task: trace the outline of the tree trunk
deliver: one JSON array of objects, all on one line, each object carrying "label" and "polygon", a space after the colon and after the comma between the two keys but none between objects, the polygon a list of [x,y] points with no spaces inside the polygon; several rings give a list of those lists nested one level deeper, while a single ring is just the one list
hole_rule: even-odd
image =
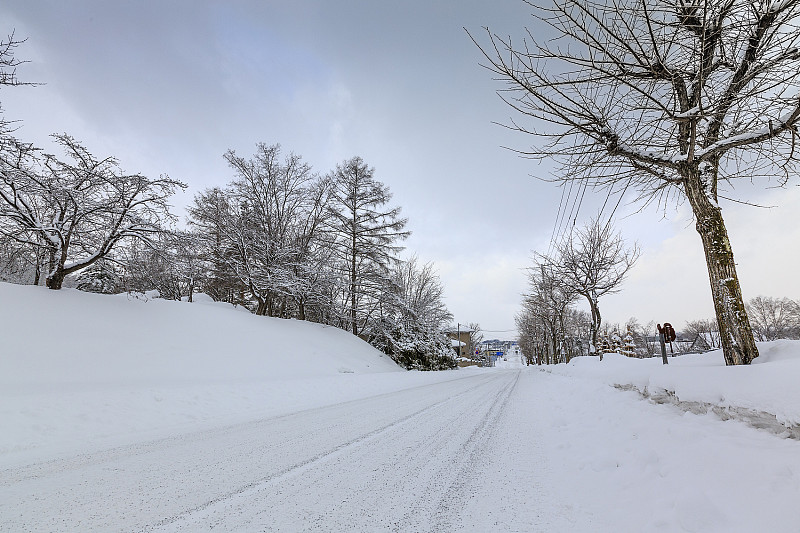
[{"label": "tree trunk", "polygon": [[597,348],[599,330],[601,325],[601,317],[597,303],[597,299],[588,294],[587,299],[590,306],[591,314],[591,340],[590,353],[599,353],[601,362],[602,361],[603,355],[602,351]]},{"label": "tree trunk", "polygon": [[63,269],[60,266],[54,270],[50,272],[46,278],[45,285],[46,283],[47,288],[54,290],[58,290],[62,288],[63,282],[66,276]]},{"label": "tree trunk", "polygon": [[745,308],[738,279],[732,250],[720,207],[711,202],[703,189],[698,175],[685,180],[685,191],[697,220],[696,228],[702,240],[724,357],[727,365],[743,365],[748,364],[759,355]]},{"label": "tree trunk", "polygon": [[350,274],[350,312],[351,326],[353,335],[358,335],[357,318],[357,308],[356,281],[357,271],[356,273],[357,266],[355,250],[356,243],[354,235],[353,240],[353,253],[351,257]]}]

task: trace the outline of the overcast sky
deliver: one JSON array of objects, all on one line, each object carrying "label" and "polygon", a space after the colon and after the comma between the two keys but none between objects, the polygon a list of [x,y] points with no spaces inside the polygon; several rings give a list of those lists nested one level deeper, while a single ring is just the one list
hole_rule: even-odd
[{"label": "overcast sky", "polygon": [[[525,26],[535,28],[527,6],[520,0],[408,0],[400,2],[373,0],[200,1],[65,1],[5,0],[0,6],[1,31],[28,39],[15,53],[30,62],[17,70],[21,79],[45,84],[37,87],[3,88],[0,97],[6,118],[19,120],[18,137],[45,147],[50,133],[67,132],[81,141],[97,156],[114,155],[126,171],[155,176],[163,173],[190,184],[187,193],[174,200],[179,213],[204,188],[224,185],[234,176],[221,157],[228,148],[250,156],[257,142],[278,143],[301,156],[323,174],[356,154],[376,169],[376,178],[389,186],[413,233],[405,251],[435,263],[445,287],[447,305],[459,323],[478,322],[490,337],[511,337],[525,282],[533,251],[546,252],[558,213],[561,189],[541,180],[554,171],[550,166],[521,158],[502,146],[525,149],[531,140],[500,126],[515,115],[495,94],[501,87],[480,64],[480,55],[463,28],[481,38],[483,25],[502,35],[519,35]],[[682,325],[688,320],[714,316],[702,249],[686,205],[640,212],[623,201],[616,213],[616,225],[626,239],[639,241],[643,254],[621,293],[599,301],[604,320],[623,323],[630,317]],[[800,298],[800,281],[795,273],[800,249],[800,189],[745,193],[771,210],[723,203],[745,298],[761,295]],[[597,213],[606,197],[600,193],[585,200],[576,222],[579,226]]]}]

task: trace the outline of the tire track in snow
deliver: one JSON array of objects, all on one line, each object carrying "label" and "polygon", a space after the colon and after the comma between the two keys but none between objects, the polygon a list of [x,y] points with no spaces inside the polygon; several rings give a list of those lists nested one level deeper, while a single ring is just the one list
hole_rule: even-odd
[{"label": "tire track in snow", "polygon": [[[498,392],[496,401],[492,403],[491,407],[475,427],[467,443],[467,457],[461,460],[455,480],[446,491],[448,494],[458,496],[463,498],[465,489],[475,481],[476,473],[475,465],[485,461],[490,452],[490,442],[502,414],[505,410],[519,380],[521,372],[517,371],[513,380],[505,389]],[[437,510],[434,514],[436,520],[431,530],[437,532],[448,532],[461,530],[460,515],[457,515],[454,507],[455,497],[440,498]]]},{"label": "tire track in snow", "polygon": [[431,404],[425,408],[279,474],[166,520],[143,531],[194,531],[203,530],[242,531],[336,531],[345,530],[426,531],[447,506],[441,497],[458,481],[453,478],[469,471],[469,464],[484,449],[494,423],[515,386],[518,375],[502,373],[447,399]]},{"label": "tire track in snow", "polygon": [[[142,533],[157,531],[179,531],[184,527],[180,523],[202,518],[203,512],[208,510],[215,506],[225,505],[229,500],[254,494],[263,489],[268,485],[277,483],[291,475],[298,475],[323,461],[357,446],[363,445],[383,434],[408,423],[445,404],[455,402],[463,396],[471,393],[473,389],[468,389],[418,410],[381,427],[368,432],[304,460],[298,462],[280,471],[250,483],[245,484],[230,492],[223,494],[196,507],[170,517],[165,518],[140,530]],[[492,380],[479,384],[483,386],[497,380],[500,376],[492,376]]]},{"label": "tire track in snow", "polygon": [[168,447],[198,443],[235,432],[260,426],[268,427],[283,420],[299,415],[305,415],[359,403],[367,399],[380,400],[398,393],[420,391],[433,388],[442,383],[456,383],[462,380],[473,379],[477,376],[466,376],[443,382],[426,384],[381,394],[344,401],[269,417],[179,434],[105,449],[21,465],[0,470],[0,487],[14,485],[23,481],[47,477],[58,473],[79,470],[88,466],[100,465],[132,457],[146,455]]},{"label": "tire track in snow", "polygon": [[491,387],[497,376],[482,373],[280,416],[272,418],[117,448],[96,454],[86,454],[67,460],[51,461],[4,471],[0,488],[0,531],[137,531],[238,490],[244,486],[286,470],[291,466],[328,451],[439,402],[451,401],[472,389]]}]

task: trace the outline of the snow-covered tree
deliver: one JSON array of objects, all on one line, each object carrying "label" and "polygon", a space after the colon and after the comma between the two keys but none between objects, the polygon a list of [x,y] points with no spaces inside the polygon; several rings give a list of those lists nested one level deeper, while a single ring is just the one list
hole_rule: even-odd
[{"label": "snow-covered tree", "polygon": [[622,339],[622,346],[620,350],[620,353],[628,357],[637,357],[637,348],[633,332],[629,328],[625,335]]},{"label": "snow-covered tree", "polygon": [[103,294],[115,294],[122,291],[122,282],[118,266],[109,261],[103,260],[99,260],[79,273],[76,280],[76,288],[82,291]]},{"label": "snow-covered tree", "polygon": [[631,317],[626,324],[626,330],[632,334],[636,347],[636,352],[639,357],[651,357],[659,351],[660,347],[657,335],[657,329],[655,321],[650,321],[646,324],[642,325],[637,318]]},{"label": "snow-covered tree", "polygon": [[306,318],[306,305],[324,299],[321,292],[328,286],[322,278],[328,272],[326,254],[321,236],[327,212],[329,189],[327,180],[319,177],[296,153],[283,156],[280,146],[259,143],[252,158],[241,157],[230,151],[224,156],[237,175],[226,189],[211,189],[196,195],[194,204],[189,210],[191,218],[190,223],[201,235],[204,257],[212,269],[208,274],[210,294],[219,298],[225,293],[225,299],[233,299],[237,288],[253,301],[255,314],[263,315]]},{"label": "snow-covered tree", "polygon": [[54,140],[66,153],[68,160],[60,159],[8,136],[0,137],[0,235],[23,245],[43,249],[47,256],[46,285],[52,289],[60,289],[66,276],[89,266],[110,254],[120,243],[131,239],[150,240],[171,217],[167,200],[179,188],[186,185],[164,176],[152,180],[140,174],[128,174],[122,171],[114,157],[99,159],[68,135],[53,135]]},{"label": "snow-covered tree", "polygon": [[[699,336],[703,338],[705,344],[711,349],[717,349],[721,348],[721,342],[717,324],[715,320],[701,319],[697,320],[688,321],[686,325],[682,330],[683,334],[693,339]],[[655,326],[649,329],[653,331]]]},{"label": "snow-covered tree", "polygon": [[384,351],[390,355],[397,363],[408,369],[425,370],[443,370],[455,368],[457,364],[454,351],[451,349],[450,340],[444,333],[424,328],[418,325],[407,327],[401,323],[386,332],[384,339],[386,344]]},{"label": "snow-covered tree", "polygon": [[[32,283],[39,285],[43,263],[43,250],[38,246],[33,246],[16,240],[0,233],[0,279],[18,283]],[[22,85],[35,85],[28,82],[22,82],[17,77],[17,67],[26,62],[16,58],[15,50],[23,41],[16,39],[13,32],[4,39],[0,38],[0,87],[14,87]],[[2,113],[2,106],[0,103],[0,135],[7,134],[10,129],[6,120]]]},{"label": "snow-covered tree", "polygon": [[479,323],[473,322],[467,325],[467,327],[470,331],[469,332],[469,345],[468,347],[469,353],[474,355],[476,351],[479,347],[484,338],[484,336]]},{"label": "snow-covered tree", "polygon": [[185,231],[164,231],[148,243],[134,242],[116,254],[118,261],[124,265],[126,291],[143,292],[157,290],[161,298],[171,300],[180,300],[185,297],[191,302],[195,291],[202,286],[209,267],[202,257],[199,237],[196,233]]},{"label": "snow-covered tree", "polygon": [[207,266],[203,282],[203,291],[217,301],[222,301],[234,304],[242,304],[242,295],[246,289],[237,276],[231,266],[232,261],[230,241],[231,235],[230,226],[233,222],[235,209],[226,191],[218,187],[213,187],[195,195],[193,204],[188,207],[189,217],[188,224],[197,234],[200,247],[200,257]]},{"label": "snow-covered tree", "polygon": [[565,165],[557,180],[636,194],[644,203],[657,202],[665,205],[674,199],[688,199],[704,251],[726,364],[749,364],[758,354],[741,293],[731,245],[719,201],[730,197],[736,179],[784,186],[797,169],[798,155],[796,148],[800,118],[800,0],[725,0],[721,1],[671,0],[564,0],[548,6],[530,3],[548,31],[528,35],[520,44],[489,33],[489,45],[483,47],[488,68],[508,84],[504,97],[515,110],[532,121],[532,126],[516,121],[512,126],[539,139],[528,155],[559,160]]},{"label": "snow-covered tree", "polygon": [[444,289],[432,263],[420,264],[416,255],[405,261],[397,261],[392,265],[388,283],[377,301],[377,318],[368,322],[362,330],[362,335],[366,334],[372,344],[383,351],[408,368],[435,370],[454,367],[453,353],[450,348],[450,341],[443,329],[453,319],[443,300]]},{"label": "snow-covered tree", "polygon": [[319,228],[319,216],[323,211],[313,204],[311,192],[319,179],[299,155],[291,153],[282,158],[281,146],[259,143],[253,158],[243,158],[228,150],[225,158],[238,175],[232,183],[230,190],[237,214],[232,231],[235,236],[232,243],[235,272],[258,302],[256,314],[279,316],[295,282],[294,270],[302,253],[295,240],[297,225],[303,225],[308,217],[318,216],[311,224]]},{"label": "snow-covered tree", "polygon": [[43,262],[43,254],[41,248],[27,245],[22,245],[15,241],[0,234],[0,280],[10,282],[23,284],[28,283],[39,284]]},{"label": "snow-covered tree", "polygon": [[398,243],[411,233],[403,230],[408,220],[400,217],[400,207],[387,207],[392,195],[387,186],[375,179],[373,170],[359,157],[354,157],[338,165],[330,177],[332,188],[332,201],[329,212],[329,243],[335,254],[338,267],[347,281],[346,306],[349,317],[349,328],[353,334],[359,335],[362,326],[374,316],[380,294],[385,290],[386,282],[392,263],[396,262],[398,253],[403,249]]},{"label": "snow-covered tree", "polygon": [[405,325],[417,324],[426,329],[434,331],[440,331],[452,321],[452,315],[444,304],[444,287],[435,271],[433,263],[420,264],[418,259],[415,255],[406,260],[395,262],[391,269],[391,276],[392,285],[396,291],[396,310]]}]

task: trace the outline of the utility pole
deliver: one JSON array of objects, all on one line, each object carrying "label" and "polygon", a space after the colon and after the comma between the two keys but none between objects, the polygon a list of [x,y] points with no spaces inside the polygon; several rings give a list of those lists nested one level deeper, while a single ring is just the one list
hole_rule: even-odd
[{"label": "utility pole", "polygon": [[459,358],[463,356],[461,344],[460,331],[460,323],[457,323],[457,347]]}]

